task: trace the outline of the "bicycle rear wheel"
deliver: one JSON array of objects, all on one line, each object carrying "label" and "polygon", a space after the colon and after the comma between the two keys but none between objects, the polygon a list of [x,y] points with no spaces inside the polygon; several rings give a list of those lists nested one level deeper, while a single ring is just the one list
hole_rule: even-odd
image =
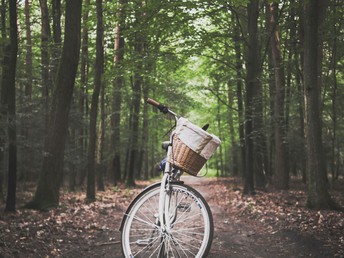
[{"label": "bicycle rear wheel", "polygon": [[131,204],[123,220],[121,228],[122,233],[121,238],[123,255],[126,257],[206,257],[210,249],[212,243],[214,227],[212,215],[209,206],[201,195],[196,190],[189,186],[175,183],[170,183],[170,192],[166,195],[168,206],[168,214],[165,214],[165,220],[169,219],[171,225],[170,229],[166,230],[160,225],[164,224],[159,221],[159,202],[160,184],[154,185],[144,190]]}]

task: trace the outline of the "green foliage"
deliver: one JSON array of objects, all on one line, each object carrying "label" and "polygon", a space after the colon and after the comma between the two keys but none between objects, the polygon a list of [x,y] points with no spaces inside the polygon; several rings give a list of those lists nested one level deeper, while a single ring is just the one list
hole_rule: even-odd
[{"label": "green foliage", "polygon": [[[103,79],[105,90],[105,154],[104,163],[111,163],[113,150],[108,147],[114,127],[111,123],[111,117],[113,113],[113,78],[123,77],[124,85],[121,91],[121,141],[119,145],[121,149],[122,167],[126,158],[131,124],[134,74],[138,63],[143,64],[140,73],[143,79],[142,89],[148,86],[148,96],[166,104],[177,113],[186,117],[199,126],[210,122],[209,131],[222,138],[222,155],[225,169],[229,170],[233,162],[231,152],[237,150],[239,143],[239,122],[237,86],[238,78],[243,83],[242,93],[245,97],[244,85],[246,74],[246,65],[240,69],[241,79],[237,76],[235,42],[239,40],[240,50],[240,61],[246,63],[247,37],[247,20],[246,7],[249,0],[182,1],[152,0],[150,1],[129,1],[125,8],[125,21],[123,35],[125,40],[124,59],[119,68],[114,66],[114,42],[115,30],[118,23],[117,10],[117,1],[105,1],[103,5],[104,13],[104,36],[105,68]],[[30,171],[29,174],[35,177],[43,150],[44,128],[41,69],[41,22],[39,1],[31,1],[30,13],[32,45],[32,78],[25,73],[27,39],[25,35],[25,17],[23,0],[18,5],[18,24],[21,29],[17,71],[17,108],[19,123],[19,162]],[[335,131],[337,144],[336,151],[343,157],[343,109],[344,97],[340,87],[344,83],[343,66],[343,8],[336,8],[337,1],[332,1],[326,19],[324,34],[323,88],[322,86],[324,134],[325,147],[328,153],[331,147],[330,143]],[[290,69],[290,82],[288,138],[293,159],[297,160],[302,153],[300,149],[304,144],[300,135],[300,100],[302,92],[299,88],[301,68],[300,57],[302,50],[300,38],[300,3],[293,1],[282,1],[283,9],[279,14],[279,26],[281,33],[281,46],[284,67]],[[83,168],[85,161],[84,153],[87,147],[88,114],[94,79],[96,20],[95,4],[90,1],[88,21],[81,26],[88,28],[87,80],[85,86],[80,83],[80,71],[77,80],[74,101],[69,120],[70,136],[66,153],[66,170],[71,171],[73,167]],[[260,100],[264,111],[264,135],[270,140],[273,136],[271,77],[268,54],[270,32],[266,24],[266,10],[262,4],[259,22],[260,53],[262,96]],[[148,126],[148,139],[140,139],[140,144],[149,157],[149,169],[153,171],[156,163],[165,155],[160,148],[160,141],[165,140],[164,135],[173,123],[149,107],[148,113],[144,114],[145,99],[141,94],[140,129],[147,118]],[[210,175],[214,175],[220,161],[219,153],[209,161]],[[33,86],[30,99],[24,99],[24,86],[28,79],[32,79]],[[84,89],[85,100],[84,109],[80,109],[79,96]],[[135,44],[142,42],[144,49],[139,56],[135,50]],[[26,153],[34,153],[33,164],[25,162]],[[30,138],[24,136],[25,129],[30,129]],[[229,130],[231,122],[234,126],[233,136]],[[294,38],[290,38],[294,28],[297,28]],[[6,42],[7,38],[1,38],[1,46]],[[53,79],[49,88],[52,95]],[[78,131],[83,131],[86,135],[78,135]],[[239,38],[234,32],[239,28]],[[51,41],[50,52],[55,47]],[[143,137],[143,128],[139,135]],[[235,142],[230,141],[232,135]],[[333,92],[336,84],[337,91]],[[334,113],[336,118],[334,126]]]}]

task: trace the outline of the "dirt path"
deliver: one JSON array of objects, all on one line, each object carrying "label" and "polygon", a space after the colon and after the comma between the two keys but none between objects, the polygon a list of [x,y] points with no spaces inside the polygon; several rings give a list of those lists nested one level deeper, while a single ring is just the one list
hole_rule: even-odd
[{"label": "dirt path", "polygon": [[[209,204],[213,214],[215,229],[214,238],[209,258],[222,257],[250,257],[255,258],[286,257],[344,257],[344,218],[343,213],[328,211],[309,211],[305,206],[305,192],[292,190],[285,192],[261,193],[253,198],[243,198],[238,188],[242,186],[233,179],[215,179],[188,177],[183,177],[185,183],[192,186],[202,194]],[[129,190],[124,188],[110,189],[103,193],[98,193],[97,201],[92,203],[86,203],[84,193],[67,193],[63,195],[61,207],[47,212],[43,212],[21,209],[15,214],[8,214],[0,211],[0,258],[38,258],[42,257],[87,258],[101,257],[106,258],[121,258],[120,234],[118,230],[124,213],[130,202],[149,182],[143,182],[140,189]],[[342,189],[338,194],[339,199],[344,205],[344,195]]]},{"label": "dirt path", "polygon": [[[244,216],[238,216],[236,211],[229,205],[223,205],[221,199],[225,199],[227,193],[223,192],[223,183],[219,183],[216,179],[185,177],[183,179],[185,183],[192,186],[202,194],[210,205],[214,219],[215,230],[212,248],[208,257],[211,258],[222,257],[231,257],[235,258],[250,257],[254,258],[262,257],[266,258],[275,257],[315,257],[319,258],[324,257],[335,257],[335,255],[331,250],[327,248],[325,243],[312,236],[306,236],[292,230],[275,231],[273,228],[268,227],[259,221],[252,220]],[[113,257],[120,258],[121,256],[118,244],[110,247],[104,246],[99,246],[99,257]],[[116,240],[119,240],[119,233],[114,231]],[[120,221],[115,221],[116,225]]]},{"label": "dirt path", "polygon": [[215,179],[194,178],[188,177],[184,180],[202,193],[210,205],[213,213],[215,229],[215,234],[213,243],[209,258],[222,257],[304,257],[333,257],[333,254],[328,251],[319,240],[311,237],[305,237],[300,235],[296,232],[291,231],[277,232],[273,231],[267,232],[267,228],[258,221],[251,221],[244,217],[238,217],[235,211],[231,210],[231,206],[221,206],[217,201],[219,197],[215,197],[214,193],[220,194],[216,190],[217,183]]}]

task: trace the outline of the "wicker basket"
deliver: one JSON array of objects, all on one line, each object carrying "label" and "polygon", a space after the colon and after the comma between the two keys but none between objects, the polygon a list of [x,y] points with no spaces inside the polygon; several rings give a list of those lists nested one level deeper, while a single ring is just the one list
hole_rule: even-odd
[{"label": "wicker basket", "polygon": [[168,161],[172,163],[173,165],[190,174],[196,176],[201,169],[203,167],[207,160],[201,156],[191,149],[186,145],[177,137],[175,136],[173,140],[172,154],[169,158],[168,156]]},{"label": "wicker basket", "polygon": [[196,176],[208,159],[212,156],[216,149],[221,143],[220,139],[219,139],[214,135],[208,133],[199,127],[193,124],[185,118],[180,118],[178,121],[176,130],[173,138],[172,147],[172,153],[166,159],[175,166],[188,173],[192,175]]}]

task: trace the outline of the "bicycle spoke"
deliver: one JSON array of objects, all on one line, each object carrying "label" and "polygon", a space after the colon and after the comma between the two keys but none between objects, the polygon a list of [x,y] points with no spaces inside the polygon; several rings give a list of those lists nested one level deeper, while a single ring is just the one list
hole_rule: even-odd
[{"label": "bicycle spoke", "polygon": [[187,244],[186,242],[182,241],[177,241],[179,240],[174,238],[173,241],[175,241],[180,249],[185,255],[187,257],[188,257],[187,253],[190,253],[194,257],[197,255],[188,248],[185,248],[185,246],[187,246],[191,247],[197,251],[195,252],[197,252],[199,248],[191,245],[192,244]]},{"label": "bicycle spoke", "polygon": [[[135,256],[136,256],[141,253],[147,251],[147,249],[148,249],[156,244],[156,243],[160,238],[160,236],[159,236],[157,237],[156,237],[152,243],[148,245],[147,245],[143,248],[140,250],[136,252],[133,252]],[[132,242],[131,244],[136,244],[136,242]]]},{"label": "bicycle spoke", "polygon": [[185,219],[181,220],[180,217],[173,223],[173,226],[177,224],[177,223],[180,224],[186,221],[187,220],[189,220],[197,216],[198,216],[202,215],[201,211],[200,213],[195,214],[191,216],[186,217]]},{"label": "bicycle spoke", "polygon": [[135,217],[134,215],[133,220],[137,220],[135,221],[142,223],[140,224],[151,226],[151,228],[158,228],[158,226],[154,223],[146,221],[136,216]]},{"label": "bicycle spoke", "polygon": [[126,241],[127,245],[121,244],[126,258],[133,254],[136,258],[147,257],[157,258],[161,257],[168,258],[199,258],[208,253],[210,246],[208,242],[213,233],[205,232],[206,229],[212,231],[212,223],[208,214],[209,208],[207,211],[204,201],[183,185],[173,185],[167,199],[166,205],[168,205],[168,213],[164,215],[166,219],[170,221],[170,227],[163,231],[160,224],[160,218],[158,214],[160,187],[153,188],[136,203],[134,203],[132,209],[126,214],[128,223],[124,226],[122,238]]}]

